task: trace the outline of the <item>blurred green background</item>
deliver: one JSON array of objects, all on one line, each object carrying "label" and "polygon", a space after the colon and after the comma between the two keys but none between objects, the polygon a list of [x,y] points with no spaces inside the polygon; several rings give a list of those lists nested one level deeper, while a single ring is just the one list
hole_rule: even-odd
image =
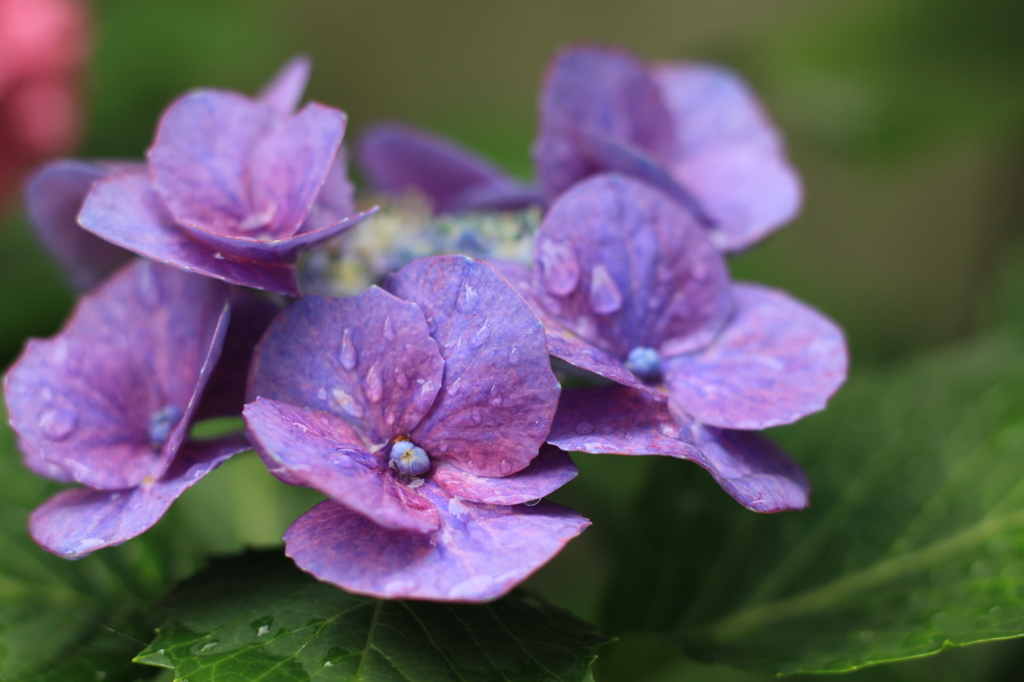
[{"label": "blurred green background", "polygon": [[[530,175],[529,147],[535,127],[535,95],[545,64],[558,46],[577,41],[624,45],[648,59],[698,58],[726,63],[748,76],[787,135],[792,158],[804,176],[807,200],[800,219],[731,264],[737,276],[778,285],[820,308],[845,326],[857,365],[879,364],[957,338],[986,324],[1024,227],[1024,3],[1007,0],[635,0],[404,1],[344,2],[322,0],[96,0],[93,5],[97,45],[88,78],[89,120],[82,156],[137,157],[147,148],[159,110],[184,89],[204,84],[253,91],[290,55],[304,51],[315,59],[308,95],[349,113],[349,140],[373,119],[403,119],[437,129],[484,152],[517,175]],[[74,300],[40,250],[14,207],[0,228],[0,364],[14,358],[27,335],[47,335],[56,330]],[[230,488],[238,504],[251,506],[250,526],[228,535],[273,544],[301,504],[272,505],[275,484],[253,459],[234,462],[219,473],[220,487],[196,488],[191,514]],[[1008,672],[1019,645],[985,646],[857,675],[857,679],[970,679],[982,670]],[[537,584],[587,616],[587,598],[602,582],[599,545],[580,540]],[[620,500],[643,478],[645,468],[599,459],[587,465],[596,481],[613,480]],[[724,673],[675,665],[663,679],[727,679]],[[252,488],[267,487],[263,504],[252,502]]]}]

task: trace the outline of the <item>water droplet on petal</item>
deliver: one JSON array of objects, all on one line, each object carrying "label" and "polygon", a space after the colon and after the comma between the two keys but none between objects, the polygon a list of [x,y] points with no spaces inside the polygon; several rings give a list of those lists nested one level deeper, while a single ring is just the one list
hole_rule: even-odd
[{"label": "water droplet on petal", "polygon": [[408,389],[411,383],[407,374],[400,368],[395,368],[395,382],[403,389]]},{"label": "water droplet on petal", "polygon": [[217,260],[224,260],[225,256],[220,252],[216,252],[213,254],[213,258]]},{"label": "water droplet on petal", "polygon": [[531,506],[529,507],[535,506],[540,503],[541,499],[533,499],[535,500],[530,500],[523,503],[526,506]]},{"label": "water droplet on petal", "polygon": [[366,375],[364,387],[367,398],[375,404],[381,400],[383,392],[382,380],[378,369],[379,363],[375,362],[370,368]]},{"label": "water droplet on petal", "polygon": [[156,274],[155,268],[152,263],[147,261],[138,271],[138,287],[137,291],[139,300],[145,305],[151,308],[155,307],[160,303],[162,296],[159,281]]},{"label": "water droplet on petal", "polygon": [[517,347],[513,346],[508,356],[508,364],[514,366],[520,362],[521,356],[519,352]]},{"label": "water droplet on petal", "polygon": [[575,428],[575,433],[582,435],[588,435],[594,431],[594,427],[592,423],[584,421],[579,423]]},{"label": "water droplet on petal", "polygon": [[351,337],[351,329],[347,328],[343,332],[342,346],[339,355],[339,359],[342,366],[345,370],[350,371],[354,370],[358,362],[358,355]]},{"label": "water droplet on petal", "polygon": [[498,390],[496,385],[492,385],[490,392],[491,398],[489,404],[494,407],[500,407],[502,403],[502,398]]},{"label": "water droplet on petal", "polygon": [[391,341],[395,339],[396,333],[392,322],[390,317],[387,317],[384,322],[383,329],[383,335],[386,340]]},{"label": "water droplet on petal", "polygon": [[426,323],[428,328],[428,332],[432,334],[436,332],[436,323],[434,318],[435,317],[431,316],[426,318]]},{"label": "water droplet on petal", "polygon": [[478,301],[478,293],[470,284],[465,283],[456,304],[458,309],[462,312],[471,312],[476,308]]},{"label": "water droplet on petal", "polygon": [[502,475],[507,475],[511,473],[512,469],[512,465],[506,460],[502,459],[499,465],[499,470]]},{"label": "water droplet on petal", "polygon": [[545,287],[552,295],[565,296],[573,292],[577,285],[579,277],[579,266],[570,244],[550,239],[545,239],[540,242],[538,253],[543,274],[543,279]]},{"label": "water droplet on petal", "polygon": [[622,306],[622,294],[606,267],[602,264],[597,264],[592,268],[589,298],[590,304],[594,311],[600,314],[610,314],[619,310]]},{"label": "water droplet on petal", "polygon": [[346,413],[356,418],[361,418],[363,415],[363,411],[359,404],[354,400],[352,396],[342,389],[334,388],[331,393],[336,405]]},{"label": "water droplet on petal", "polygon": [[487,329],[487,322],[485,321],[483,326],[476,330],[470,337],[468,342],[470,347],[474,349],[477,349],[483,346],[487,341],[489,337],[489,332]]},{"label": "water droplet on petal", "polygon": [[45,437],[54,441],[59,441],[68,437],[77,428],[77,414],[72,410],[57,407],[44,410],[39,417],[38,427]]},{"label": "water droplet on petal", "polygon": [[474,424],[479,425],[483,422],[483,416],[481,410],[475,406],[471,411],[471,419]]},{"label": "water droplet on petal", "polygon": [[668,423],[661,423],[658,428],[659,432],[664,436],[672,438],[678,438],[678,432],[675,427]]}]

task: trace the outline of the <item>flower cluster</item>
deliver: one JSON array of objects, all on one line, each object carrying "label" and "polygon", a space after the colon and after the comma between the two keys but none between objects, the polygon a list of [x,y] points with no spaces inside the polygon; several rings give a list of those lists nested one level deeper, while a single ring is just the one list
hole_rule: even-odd
[{"label": "flower cluster", "polygon": [[78,78],[89,48],[88,22],[85,6],[76,0],[0,0],[0,151],[0,204],[4,203],[21,174],[32,165],[48,157],[68,152],[79,136],[79,93]]},{"label": "flower cluster", "polygon": [[[371,127],[355,150],[374,191],[383,195],[419,193],[438,214],[531,207],[532,221],[481,214],[454,230],[446,218],[405,220],[401,211],[356,212],[341,148],[346,115],[316,102],[297,111],[309,70],[308,60],[293,60],[255,97],[201,89],[176,100],[164,113],[145,161],[55,162],[38,171],[27,188],[28,210],[41,237],[86,295],[65,327],[53,340],[32,340],[4,380],[6,400],[27,466],[45,477],[82,484],[57,494],[32,514],[30,531],[44,548],[70,558],[125,541],[152,526],[177,496],[230,456],[251,446],[280,481],[319,490],[328,498],[294,522],[284,537],[286,552],[303,570],[347,590],[387,598],[481,601],[497,598],[530,575],[590,524],[587,518],[543,499],[578,475],[568,451],[677,457],[699,463],[743,506],[769,513],[807,506],[808,485],[798,466],[757,431],[819,411],[846,376],[843,334],[826,317],[779,291],[731,281],[723,252],[747,246],[794,215],[801,195],[776,131],[740,79],[717,68],[690,64],[649,67],[621,52],[581,47],[556,56],[542,91],[540,135],[534,149],[539,186],[519,182],[456,144],[399,124]],[[196,419],[243,414],[247,431],[207,441],[190,435]],[[333,288],[323,283],[356,256],[371,264],[359,272],[375,281],[358,292],[349,279]],[[594,385],[563,389],[552,369],[552,357]],[[301,295],[300,282],[323,291],[353,295]],[[425,228],[401,248],[396,233]],[[334,239],[361,221],[357,239]]]}]

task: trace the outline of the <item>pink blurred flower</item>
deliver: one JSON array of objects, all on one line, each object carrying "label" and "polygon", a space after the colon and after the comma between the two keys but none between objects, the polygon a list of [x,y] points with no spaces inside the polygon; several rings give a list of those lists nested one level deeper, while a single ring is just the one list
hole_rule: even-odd
[{"label": "pink blurred flower", "polygon": [[0,0],[0,204],[7,199],[20,176],[32,165],[46,158],[69,151],[79,139],[80,127],[79,76],[89,50],[89,25],[87,7],[77,0]]}]

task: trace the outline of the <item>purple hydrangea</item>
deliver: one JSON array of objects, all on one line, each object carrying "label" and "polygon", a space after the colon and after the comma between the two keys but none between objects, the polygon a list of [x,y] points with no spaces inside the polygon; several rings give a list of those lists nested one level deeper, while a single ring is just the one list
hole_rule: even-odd
[{"label": "purple hydrangea", "polygon": [[259,344],[253,363],[249,392],[254,401],[244,408],[250,439],[273,473],[287,483],[317,488],[330,497],[291,525],[285,537],[286,551],[304,571],[351,591],[386,598],[409,598],[474,602],[500,597],[548,560],[590,523],[574,512],[546,503],[532,504],[575,476],[576,470],[567,454],[551,447],[537,454],[549,431],[560,388],[550,368],[543,327],[529,307],[501,275],[485,263],[458,255],[417,260],[386,281],[387,291],[374,287],[351,299],[306,297],[282,312]]},{"label": "purple hydrangea", "polygon": [[515,180],[492,164],[454,142],[404,124],[385,123],[375,125],[362,134],[358,144],[356,158],[373,191],[388,194],[397,194],[412,188],[424,194],[431,202],[436,212],[454,212],[470,209],[512,209],[540,203],[541,197],[537,188]]},{"label": "purple hydrangea", "polygon": [[686,62],[646,65],[625,51],[576,46],[559,53],[550,65],[540,96],[540,128],[533,152],[541,187],[549,203],[576,183],[595,173],[613,171],[636,176],[658,187],[687,206],[708,231],[716,247],[729,251],[746,248],[796,216],[803,198],[799,178],[786,159],[782,138],[748,86],[735,74],[718,66]]},{"label": "purple hydrangea", "polygon": [[[643,182],[618,174],[603,174],[576,185],[553,205],[538,231],[533,273],[507,263],[500,267],[532,303],[547,327],[549,352],[568,363],[618,383],[644,396],[605,389],[605,393],[566,392],[548,441],[564,449],[629,454],[665,454],[694,460],[708,468],[739,501],[762,512],[805,506],[807,485],[798,469],[780,453],[753,437],[735,435],[735,430],[756,430],[789,423],[822,408],[846,377],[847,355],[842,331],[821,314],[781,292],[758,285],[730,282],[723,258],[692,215],[665,194]],[[771,484],[750,497],[730,479],[773,476]]]},{"label": "purple hydrangea", "polygon": [[[240,391],[227,385],[242,376],[256,338],[272,314],[265,303],[240,299],[238,321],[229,325],[229,288],[222,283],[142,260],[127,265],[93,293],[81,299],[67,325],[53,339],[32,339],[3,381],[10,422],[29,468],[54,480],[83,484],[57,494],[31,513],[30,530],[34,539],[47,550],[68,558],[80,557],[100,548],[124,542],[152,527],[177,497],[230,456],[249,447],[243,435],[204,441],[188,439],[193,417],[240,411]],[[201,402],[210,379],[216,389],[205,403]],[[225,345],[233,351],[217,364]]]},{"label": "purple hydrangea", "polygon": [[308,61],[298,60],[291,63],[254,99],[230,91],[196,90],[173,102],[162,116],[144,171],[118,173],[97,181],[86,198],[78,219],[83,227],[110,242],[151,259],[222,280],[292,296],[299,294],[294,265],[299,252],[336,236],[370,214],[355,212],[343,154],[339,152],[347,121],[344,112],[313,102],[294,114],[308,75]]}]

